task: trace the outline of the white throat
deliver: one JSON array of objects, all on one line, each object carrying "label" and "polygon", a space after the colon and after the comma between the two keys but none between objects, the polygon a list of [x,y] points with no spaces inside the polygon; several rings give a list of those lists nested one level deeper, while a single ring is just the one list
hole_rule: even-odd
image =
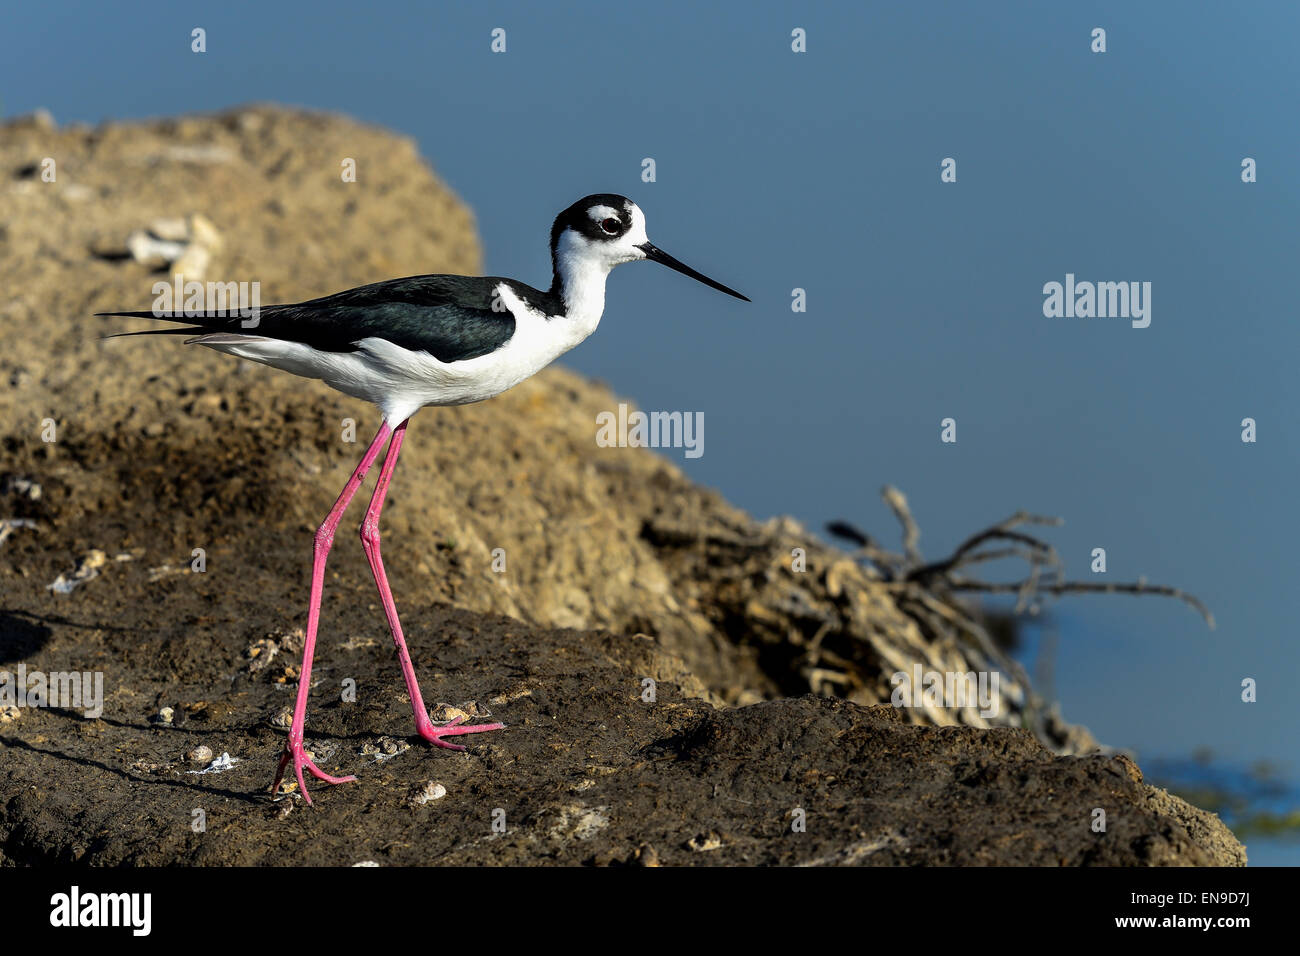
[{"label": "white throat", "polygon": [[591,331],[596,327],[603,312],[606,280],[614,264],[596,252],[585,238],[572,230],[566,230],[557,241],[554,266],[561,282],[561,293],[567,318]]}]

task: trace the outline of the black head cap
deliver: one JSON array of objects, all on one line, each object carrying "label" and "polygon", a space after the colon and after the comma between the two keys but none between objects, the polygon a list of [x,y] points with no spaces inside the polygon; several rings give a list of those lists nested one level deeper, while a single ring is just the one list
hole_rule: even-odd
[{"label": "black head cap", "polygon": [[550,248],[553,256],[559,239],[565,230],[571,228],[590,240],[599,241],[615,239],[625,234],[632,225],[632,201],[626,197],[615,194],[592,194],[577,201],[558,215],[553,224],[550,237]]}]

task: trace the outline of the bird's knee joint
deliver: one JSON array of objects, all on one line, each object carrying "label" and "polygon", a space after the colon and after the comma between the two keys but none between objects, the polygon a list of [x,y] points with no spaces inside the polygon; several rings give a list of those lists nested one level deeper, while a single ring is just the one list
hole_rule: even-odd
[{"label": "bird's knee joint", "polygon": [[377,524],[369,521],[363,521],[359,529],[359,534],[363,544],[377,547],[380,542],[380,532]]},{"label": "bird's knee joint", "polygon": [[334,536],[334,530],[328,527],[323,525],[316,529],[314,536],[314,544],[318,549],[322,548],[327,549],[331,546]]}]

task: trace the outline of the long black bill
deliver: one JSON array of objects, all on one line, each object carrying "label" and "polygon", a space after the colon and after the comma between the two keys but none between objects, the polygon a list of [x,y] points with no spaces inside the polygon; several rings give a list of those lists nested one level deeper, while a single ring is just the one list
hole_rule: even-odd
[{"label": "long black bill", "polygon": [[647,259],[657,262],[703,283],[717,290],[747,302],[751,301],[748,297],[700,273],[659,249],[651,243],[647,242],[638,246],[645,254]]}]

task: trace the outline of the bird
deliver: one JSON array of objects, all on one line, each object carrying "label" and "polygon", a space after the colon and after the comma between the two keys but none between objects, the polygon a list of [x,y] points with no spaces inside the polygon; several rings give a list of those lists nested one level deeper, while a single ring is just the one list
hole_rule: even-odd
[{"label": "bird", "polygon": [[307,623],[293,717],[270,792],[275,796],[290,763],[305,802],[312,804],[303,771],[330,786],[353,781],[355,776],[332,776],[319,769],[305,753],[304,736],[312,664],[318,631],[326,561],[342,516],[387,442],[376,484],[360,527],[361,540],[395,646],[420,737],[439,748],[466,750],[448,738],[503,729],[503,723],[466,725],[464,716],[436,726],[426,710],[381,556],[379,526],[383,506],[411,416],[422,407],[463,405],[490,399],[519,384],[589,337],[596,329],[604,312],[606,279],[614,266],[643,259],[656,262],[745,302],[748,297],[692,269],[648,241],[645,214],[631,199],[613,193],[596,193],[575,202],[556,216],[549,235],[553,280],[546,292],[510,278],[455,275],[422,275],[377,282],[300,303],[258,307],[252,320],[235,311],[109,311],[94,314],[165,320],[186,325],[113,335],[184,334],[191,343],[323,382],[334,389],[378,406],[381,425],[314,537]]}]

